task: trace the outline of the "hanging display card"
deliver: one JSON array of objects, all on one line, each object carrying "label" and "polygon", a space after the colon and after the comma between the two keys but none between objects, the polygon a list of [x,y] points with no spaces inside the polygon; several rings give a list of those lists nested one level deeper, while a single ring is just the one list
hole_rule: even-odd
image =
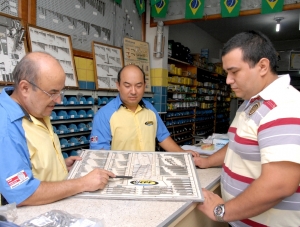
[{"label": "hanging display card", "polygon": [[0,15],[0,84],[3,85],[14,84],[12,73],[15,67],[22,58],[26,55],[27,49],[26,42],[24,42],[24,38],[25,30],[22,26],[20,20],[15,18],[14,19],[9,17]]},{"label": "hanging display card", "polygon": [[92,48],[93,52],[94,62],[96,89],[111,89],[116,90],[117,88],[116,84],[118,72],[120,71],[124,64],[123,65],[123,60],[122,49],[118,47],[113,46],[97,42],[92,42]]},{"label": "hanging display card", "polygon": [[78,81],[75,66],[73,55],[71,39],[69,35],[67,35],[48,30],[38,27],[32,25],[28,25],[28,34],[29,46],[31,51],[42,51],[46,52],[50,54],[59,61],[65,72],[66,76],[65,86],[69,88],[78,88]]}]

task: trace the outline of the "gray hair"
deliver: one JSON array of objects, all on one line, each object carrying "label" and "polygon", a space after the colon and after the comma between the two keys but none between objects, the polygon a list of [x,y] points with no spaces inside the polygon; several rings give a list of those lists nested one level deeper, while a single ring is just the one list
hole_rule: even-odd
[{"label": "gray hair", "polygon": [[21,80],[25,80],[36,83],[38,78],[38,74],[40,67],[38,61],[36,61],[36,58],[31,57],[32,53],[39,53],[51,56],[52,58],[53,56],[45,52],[31,52],[24,56],[21,60],[16,66],[13,71],[12,74],[14,81],[14,88],[17,89]]}]

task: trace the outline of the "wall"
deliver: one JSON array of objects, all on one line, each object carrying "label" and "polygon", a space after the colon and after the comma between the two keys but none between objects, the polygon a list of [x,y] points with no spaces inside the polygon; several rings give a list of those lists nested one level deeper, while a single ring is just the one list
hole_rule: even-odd
[{"label": "wall", "polygon": [[220,49],[222,49],[223,45],[222,43],[212,37],[207,33],[206,32],[195,25],[191,23],[185,23],[187,24],[171,25],[169,27],[169,40],[174,40],[175,42],[179,42],[183,45],[187,47],[191,50],[191,53],[200,53],[202,48],[208,48],[209,50],[209,61],[213,58],[220,59],[221,62],[220,53]]}]

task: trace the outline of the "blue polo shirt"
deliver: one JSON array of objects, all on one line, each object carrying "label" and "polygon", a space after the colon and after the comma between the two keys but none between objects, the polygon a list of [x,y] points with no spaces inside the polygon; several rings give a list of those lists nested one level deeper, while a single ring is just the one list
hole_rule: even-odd
[{"label": "blue polo shirt", "polygon": [[151,103],[144,99],[141,100],[135,112],[133,112],[124,106],[119,95],[103,107],[95,114],[93,121],[93,127],[90,138],[90,149],[118,150],[131,151],[155,151],[155,139],[161,142],[167,138],[170,134],[160,117],[158,113]]},{"label": "blue polo shirt", "polygon": [[22,119],[26,117],[24,112],[21,108],[14,100],[10,98],[8,94],[12,93],[13,89],[12,87],[7,87],[2,90],[0,97],[0,168],[0,192],[10,204],[14,202],[18,204],[25,200],[33,194],[40,185],[40,181],[34,178],[31,169],[32,168],[24,130],[22,126]]}]

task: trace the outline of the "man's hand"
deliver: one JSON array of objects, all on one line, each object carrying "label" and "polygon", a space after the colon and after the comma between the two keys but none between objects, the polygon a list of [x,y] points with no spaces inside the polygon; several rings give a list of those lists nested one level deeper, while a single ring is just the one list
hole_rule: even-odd
[{"label": "man's hand", "polygon": [[115,174],[109,171],[102,169],[97,168],[93,170],[86,175],[81,178],[84,190],[85,191],[94,191],[99,189],[103,189],[106,185],[108,183],[109,177],[115,177]]},{"label": "man's hand", "polygon": [[192,154],[193,157],[200,157],[200,154],[199,153],[192,150],[183,150],[183,152],[187,152],[191,154]]},{"label": "man's hand", "polygon": [[206,157],[202,157],[198,156],[200,157],[194,157],[194,162],[196,167],[197,166],[200,168],[207,168],[211,167],[209,165],[208,158]]},{"label": "man's hand", "polygon": [[72,167],[75,161],[78,161],[82,159],[81,157],[77,156],[71,156],[67,158],[66,157],[65,162],[68,170],[69,172]]},{"label": "man's hand", "polygon": [[215,221],[217,221],[214,215],[214,208],[219,204],[224,204],[224,200],[221,198],[216,194],[203,188],[202,190],[204,198],[204,202],[197,205],[197,208],[205,214],[211,219]]}]

